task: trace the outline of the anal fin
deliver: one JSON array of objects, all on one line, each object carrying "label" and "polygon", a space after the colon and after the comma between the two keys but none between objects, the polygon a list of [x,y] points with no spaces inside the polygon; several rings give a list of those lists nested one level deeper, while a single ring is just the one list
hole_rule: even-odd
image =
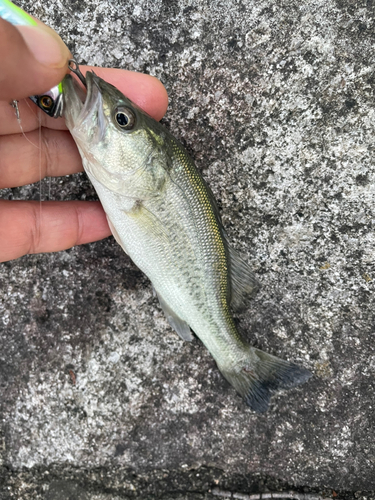
[{"label": "anal fin", "polygon": [[160,295],[156,292],[161,306],[169,324],[176,332],[182,339],[189,342],[193,340],[193,336],[190,328],[187,323],[179,318],[172,310]]}]

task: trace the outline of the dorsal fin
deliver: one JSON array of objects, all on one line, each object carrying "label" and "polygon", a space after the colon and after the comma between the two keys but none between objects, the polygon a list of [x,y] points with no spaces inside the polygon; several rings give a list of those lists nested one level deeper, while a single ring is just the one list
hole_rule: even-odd
[{"label": "dorsal fin", "polygon": [[228,258],[229,278],[229,288],[228,292],[230,304],[233,309],[237,311],[242,310],[246,308],[246,304],[257,292],[260,288],[260,284],[246,262],[242,258],[229,244],[227,235],[222,223],[218,206],[212,191],[209,186],[205,183],[206,188],[220,231],[222,235]]},{"label": "dorsal fin", "polygon": [[247,264],[234,249],[227,245],[229,257],[229,273],[231,289],[230,290],[230,304],[234,310],[238,311],[246,308],[246,302],[256,294],[260,287],[260,284]]}]

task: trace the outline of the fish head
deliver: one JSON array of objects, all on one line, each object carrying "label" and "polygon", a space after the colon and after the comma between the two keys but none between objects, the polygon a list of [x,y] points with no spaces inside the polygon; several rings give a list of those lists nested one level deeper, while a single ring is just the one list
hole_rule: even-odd
[{"label": "fish head", "polygon": [[124,195],[135,195],[141,198],[154,191],[158,191],[164,183],[170,159],[168,151],[168,133],[163,127],[116,88],[92,72],[86,72],[87,94],[74,78],[67,74],[63,81],[63,94],[64,98],[63,113],[68,127],[79,149],[85,169],[99,182],[111,190]]}]

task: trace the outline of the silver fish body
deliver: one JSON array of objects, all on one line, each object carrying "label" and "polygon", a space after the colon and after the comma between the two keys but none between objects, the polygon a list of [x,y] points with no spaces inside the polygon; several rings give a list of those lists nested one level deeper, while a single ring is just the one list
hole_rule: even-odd
[{"label": "silver fish body", "polygon": [[289,388],[304,382],[312,375],[308,371],[249,346],[240,336],[235,326],[230,309],[231,305],[238,307],[256,292],[259,284],[244,262],[228,244],[213,195],[183,147],[167,130],[128,99],[116,88],[90,72],[86,75],[87,97],[69,75],[63,80],[64,114],[67,125],[79,149],[85,169],[96,190],[105,210],[113,234],[117,241],[140,269],[150,278],[169,322],[179,335],[186,340],[192,340],[191,329],[198,336],[213,356],[220,370],[253,410],[261,413],[267,409],[271,392],[279,388]]}]

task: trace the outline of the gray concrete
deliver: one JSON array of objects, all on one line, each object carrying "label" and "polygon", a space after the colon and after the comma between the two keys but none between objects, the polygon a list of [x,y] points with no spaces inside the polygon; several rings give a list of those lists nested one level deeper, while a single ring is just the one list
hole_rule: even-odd
[{"label": "gray concrete", "polygon": [[[51,255],[28,256],[0,266],[0,387],[3,417],[0,450],[3,465],[15,471],[48,469],[96,472],[132,470],[141,475],[150,470],[188,470],[206,466],[234,477],[261,473],[295,485],[346,490],[375,490],[374,409],[374,283],[375,279],[374,54],[374,16],[372,2],[324,1],[141,1],[25,2],[24,7],[60,32],[80,62],[146,71],[162,79],[171,97],[165,123],[186,145],[216,195],[230,239],[255,270],[264,288],[237,319],[239,327],[253,345],[312,369],[314,376],[304,387],[275,396],[268,414],[254,415],[219,374],[212,359],[197,339],[191,344],[184,343],[170,330],[147,281],[112,239]],[[96,195],[83,174],[1,192],[4,198],[93,199]],[[38,494],[60,499],[47,481]]]}]

